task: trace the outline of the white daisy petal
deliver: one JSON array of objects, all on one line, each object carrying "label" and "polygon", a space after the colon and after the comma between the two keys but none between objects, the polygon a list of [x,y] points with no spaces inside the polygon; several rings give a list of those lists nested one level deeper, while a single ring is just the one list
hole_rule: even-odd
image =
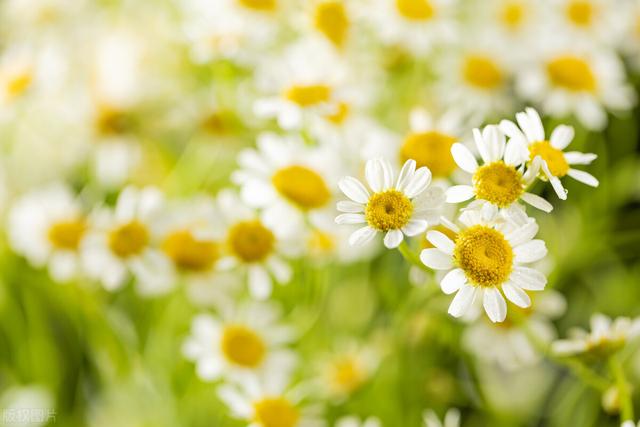
[{"label": "white daisy petal", "polygon": [[367,204],[369,197],[369,193],[360,181],[355,178],[351,177],[345,177],[340,180],[338,184],[341,191],[348,197],[355,202],[363,204]]},{"label": "white daisy petal", "polygon": [[526,144],[522,140],[514,138],[507,143],[505,151],[504,158],[505,163],[514,166],[518,166],[526,162],[529,157],[529,153]]},{"label": "white daisy petal", "polygon": [[383,172],[381,163],[379,159],[371,159],[366,162],[365,171],[365,177],[368,185],[374,192],[378,192],[382,191],[384,183],[383,182]]},{"label": "white daisy petal", "polygon": [[350,213],[360,213],[364,211],[364,207],[362,204],[351,201],[339,201],[337,204],[337,210],[341,212]]},{"label": "white daisy petal", "polygon": [[408,182],[412,179],[416,169],[416,163],[414,159],[410,159],[405,162],[402,168],[398,177],[396,188],[399,191],[403,191]]},{"label": "white daisy petal", "polygon": [[530,193],[526,192],[521,195],[521,199],[530,205],[547,213],[551,212],[554,206],[545,199],[540,196]]},{"label": "white daisy petal", "polygon": [[483,135],[479,129],[475,128],[473,130],[474,141],[477,149],[484,163],[490,163],[491,159],[489,153],[488,148],[485,143]]},{"label": "white daisy petal", "polygon": [[554,130],[550,138],[550,142],[553,147],[559,150],[562,150],[568,146],[573,139],[575,134],[573,127],[565,125],[558,125]]},{"label": "white daisy petal", "polygon": [[454,242],[447,236],[443,233],[435,230],[431,230],[427,232],[427,240],[431,243],[438,249],[448,255],[453,255],[453,253],[455,246]]},{"label": "white daisy petal", "polygon": [[575,152],[568,152],[564,153],[565,159],[569,165],[587,165],[592,163],[598,156],[593,153],[583,153],[573,151]]},{"label": "white daisy petal", "polygon": [[371,240],[375,235],[377,233],[376,230],[368,226],[365,226],[355,231],[350,235],[349,240],[349,244],[352,246],[360,246],[365,244]]},{"label": "white daisy petal", "polygon": [[399,246],[403,240],[404,236],[401,230],[395,229],[388,231],[384,238],[384,245],[389,249],[393,249]]},{"label": "white daisy petal", "polygon": [[435,248],[430,248],[422,250],[420,257],[421,261],[428,267],[437,270],[448,270],[452,268],[453,264],[452,257]]},{"label": "white daisy petal", "polygon": [[545,288],[547,281],[545,275],[537,270],[531,268],[520,266],[515,266],[509,280],[511,281],[524,290],[539,291],[543,290]]},{"label": "white daisy petal", "polygon": [[474,195],[474,190],[472,186],[466,185],[457,185],[448,188],[445,193],[447,203],[459,203],[471,199]]},{"label": "white daisy petal", "polygon": [[473,303],[475,299],[478,289],[477,287],[464,284],[459,290],[456,294],[451,303],[448,310],[449,314],[455,317],[460,317],[465,314]]},{"label": "white daisy petal", "polygon": [[487,287],[484,289],[483,304],[484,309],[491,321],[495,323],[505,321],[507,309],[504,298],[498,289],[494,287]]},{"label": "white daisy petal", "polygon": [[451,294],[459,290],[467,281],[467,279],[462,269],[457,268],[448,272],[441,280],[440,284],[442,291],[446,294]]},{"label": "white daisy petal", "polygon": [[561,200],[566,200],[567,196],[567,192],[566,191],[558,178],[551,174],[546,161],[542,161],[540,165],[544,173],[547,177],[553,188],[556,193]]},{"label": "white daisy petal", "polygon": [[425,231],[428,226],[427,220],[416,219],[412,219],[402,228],[402,232],[408,236],[415,236]]},{"label": "white daisy petal", "polygon": [[499,124],[501,131],[510,138],[515,139],[525,140],[525,136],[515,123],[509,120],[503,119]]},{"label": "white daisy petal", "polygon": [[510,282],[507,282],[502,285],[502,289],[507,299],[519,307],[524,308],[528,308],[531,304],[531,300],[528,294],[523,290],[519,287]]},{"label": "white daisy petal", "polygon": [[537,111],[531,107],[527,107],[525,110],[527,115],[529,119],[529,123],[532,133],[534,140],[540,141],[545,139],[544,128],[540,117]]},{"label": "white daisy petal", "polygon": [[451,153],[456,163],[460,168],[469,173],[474,173],[478,169],[478,165],[477,161],[473,155],[467,147],[460,143],[454,143],[451,148]]},{"label": "white daisy petal", "polygon": [[536,221],[531,221],[526,224],[519,227],[507,234],[506,238],[512,247],[516,247],[529,241],[537,234],[539,227]]},{"label": "white daisy petal", "polygon": [[378,159],[383,172],[383,190],[387,190],[393,187],[394,177],[393,168],[388,160],[384,159]]},{"label": "white daisy petal", "polygon": [[514,248],[515,261],[519,263],[529,263],[537,261],[543,258],[547,254],[547,250],[544,241],[536,239]]},{"label": "white daisy petal", "polygon": [[576,180],[592,187],[598,187],[599,181],[592,175],[587,172],[575,169],[569,169],[568,175]]},{"label": "white daisy petal", "polygon": [[349,213],[338,215],[335,219],[336,223],[341,225],[350,224],[360,224],[366,222],[365,215],[361,214]]},{"label": "white daisy petal", "polygon": [[426,167],[422,167],[417,169],[414,175],[408,182],[404,191],[405,195],[410,199],[415,197],[423,192],[429,185],[431,181],[431,171]]},{"label": "white daisy petal", "polygon": [[249,266],[248,277],[248,281],[250,290],[253,297],[259,300],[264,300],[270,296],[272,288],[272,281],[266,269],[261,265],[255,265],[250,267]]}]

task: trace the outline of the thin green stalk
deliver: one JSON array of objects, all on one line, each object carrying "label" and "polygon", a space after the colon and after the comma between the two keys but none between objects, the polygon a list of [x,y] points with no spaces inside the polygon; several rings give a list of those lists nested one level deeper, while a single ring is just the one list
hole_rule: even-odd
[{"label": "thin green stalk", "polygon": [[634,416],[633,403],[631,397],[631,391],[629,387],[623,367],[618,357],[614,354],[609,359],[609,368],[611,373],[615,379],[619,395],[619,400],[621,404],[621,421],[634,420]]},{"label": "thin green stalk", "polygon": [[399,251],[405,259],[407,261],[413,265],[425,271],[432,271],[424,265],[421,261],[418,255],[412,251],[408,244],[403,240],[398,247]]}]

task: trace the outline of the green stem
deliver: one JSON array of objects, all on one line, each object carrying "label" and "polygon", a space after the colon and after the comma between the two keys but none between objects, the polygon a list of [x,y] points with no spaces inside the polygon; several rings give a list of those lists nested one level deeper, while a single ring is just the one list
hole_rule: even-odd
[{"label": "green stem", "polygon": [[425,271],[431,272],[431,270],[422,263],[418,255],[412,251],[408,244],[403,240],[398,247],[399,251],[405,259],[407,261],[417,267]]},{"label": "green stem", "polygon": [[633,403],[631,397],[631,391],[629,387],[623,367],[618,357],[614,354],[609,359],[609,368],[615,379],[619,395],[619,399],[621,403],[621,421],[634,420],[634,416]]}]

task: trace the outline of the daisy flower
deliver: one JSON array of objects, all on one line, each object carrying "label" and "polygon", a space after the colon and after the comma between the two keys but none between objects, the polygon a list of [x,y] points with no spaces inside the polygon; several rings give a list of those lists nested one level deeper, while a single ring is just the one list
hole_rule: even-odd
[{"label": "daisy flower", "polygon": [[[633,422],[635,421],[627,420],[622,423],[621,427],[636,427],[636,424]],[[637,425],[637,427],[640,427],[640,420]]]},{"label": "daisy flower", "polygon": [[599,183],[597,179],[587,172],[571,168],[571,165],[588,165],[598,157],[594,153],[562,152],[571,142],[574,136],[574,130],[571,126],[561,125],[556,127],[547,141],[545,131],[539,115],[535,109],[527,108],[524,112],[516,113],[517,125],[510,120],[501,120],[500,129],[513,141],[528,148],[530,162],[539,155],[543,160],[542,169],[546,177],[551,183],[559,198],[566,199],[566,192],[559,179],[567,175],[583,183],[596,188]]},{"label": "daisy flower", "polygon": [[335,424],[335,427],[380,427],[383,425],[378,418],[374,417],[369,417],[362,419],[356,416],[346,416],[338,419]]},{"label": "daisy flower", "polygon": [[432,50],[438,43],[450,41],[456,37],[457,30],[453,14],[455,1],[450,0],[382,0],[374,7],[370,7],[363,11],[374,30],[384,44],[405,49],[416,55],[423,55]]},{"label": "daisy flower", "polygon": [[114,209],[98,209],[91,217],[91,230],[83,241],[82,246],[83,263],[88,274],[102,284],[106,290],[115,291],[125,284],[131,272],[136,279],[138,289],[143,296],[167,292],[173,284],[169,260],[153,245],[156,235],[155,225],[163,202],[163,195],[158,189],[151,187],[140,189],[133,187],[127,187],[120,193]]},{"label": "daisy flower", "polygon": [[460,411],[454,408],[450,408],[446,413],[442,423],[436,413],[432,410],[425,411],[423,415],[424,427],[460,427]]},{"label": "daisy flower", "polygon": [[327,424],[320,418],[320,407],[307,405],[304,400],[305,396],[300,389],[291,388],[280,373],[271,372],[269,377],[263,378],[256,376],[247,377],[235,385],[227,384],[218,388],[218,396],[231,410],[233,416],[245,421],[252,427],[321,427]]},{"label": "daisy flower", "polygon": [[267,303],[257,303],[253,302],[234,309],[225,308],[220,317],[202,313],[193,319],[191,333],[183,345],[182,352],[187,359],[195,362],[197,375],[205,381],[214,381],[224,377],[233,379],[245,375],[276,370],[281,373],[290,372],[296,364],[295,354],[285,346],[294,339],[294,330],[280,323],[280,311],[274,306]]},{"label": "daisy flower", "polygon": [[511,140],[507,144],[505,136],[496,125],[487,125],[481,132],[478,128],[473,130],[474,140],[484,164],[480,167],[475,157],[467,147],[459,143],[452,144],[451,151],[456,164],[464,171],[472,174],[471,185],[458,185],[450,187],[446,192],[447,203],[459,203],[475,197],[482,205],[487,204],[495,208],[506,208],[521,200],[533,206],[546,212],[550,212],[553,208],[550,203],[541,197],[525,191],[537,177],[541,161],[532,161],[525,173],[518,167],[527,161],[526,151],[518,140]]},{"label": "daisy flower", "polygon": [[338,401],[344,401],[363,386],[374,374],[380,361],[380,355],[373,346],[365,346],[352,342],[344,348],[324,357],[320,364],[321,380],[321,387],[327,396]]},{"label": "daisy flower", "polygon": [[86,234],[88,225],[80,203],[69,187],[58,182],[20,197],[14,204],[9,213],[8,228],[9,243],[14,251],[24,256],[34,267],[41,267],[47,265],[51,276],[55,281],[66,282],[77,276],[81,271],[80,253],[79,249],[82,241]]},{"label": "daisy flower", "polygon": [[510,301],[519,307],[526,308],[532,304],[527,291],[542,291],[546,284],[546,278],[542,273],[525,265],[541,260],[548,253],[545,244],[542,240],[534,239],[539,227],[533,218],[517,218],[514,213],[508,212],[497,214],[487,220],[483,211],[477,209],[464,211],[460,218],[461,228],[452,223],[444,224],[457,234],[454,240],[441,232],[433,230],[427,233],[427,240],[436,247],[424,249],[419,257],[426,266],[436,270],[443,270],[448,272],[440,281],[441,289],[447,294],[456,293],[448,311],[453,317],[461,317],[469,310],[476,298],[481,299],[485,311],[492,322],[504,322],[507,312],[507,307],[503,294]]},{"label": "daisy flower", "polygon": [[552,345],[552,351],[557,354],[563,356],[570,356],[584,354],[599,356],[606,356],[624,347],[627,342],[634,339],[640,335],[640,319],[631,319],[627,317],[620,317],[613,320],[609,317],[599,313],[593,314],[590,321],[591,327],[590,332],[577,328],[570,331],[569,335],[569,339],[563,339],[555,341]]},{"label": "daisy flower", "polygon": [[358,246],[367,243],[379,232],[385,233],[384,243],[387,248],[395,248],[401,244],[405,236],[415,236],[424,231],[430,223],[437,223],[440,209],[444,198],[443,191],[437,187],[428,188],[431,181],[431,172],[425,167],[417,169],[415,160],[408,160],[404,165],[395,183],[394,172],[389,162],[381,158],[369,160],[365,167],[365,177],[371,192],[357,179],[349,176],[340,180],[339,184],[340,190],[351,200],[338,202],[337,209],[344,213],[336,217],[337,224],[367,224],[352,233],[349,239],[350,245]]},{"label": "daisy flower", "polygon": [[273,228],[264,223],[258,216],[254,210],[248,207],[231,191],[222,191],[218,196],[217,201],[226,233],[222,245],[221,255],[217,265],[222,271],[238,270],[246,272],[249,289],[253,297],[259,299],[268,298],[272,291],[273,281],[272,276],[278,283],[286,283],[290,280],[292,273],[291,268],[285,260],[284,255],[291,255],[299,250],[293,245],[297,242],[288,239]]},{"label": "daisy flower", "polygon": [[614,52],[603,50],[587,50],[572,46],[563,46],[554,43],[552,49],[543,53],[534,63],[530,63],[517,74],[516,89],[520,96],[537,103],[544,113],[559,118],[573,113],[588,130],[601,130],[607,123],[607,110],[622,111],[630,109],[635,103],[635,95],[632,89],[626,82],[624,66]]},{"label": "daisy flower", "polygon": [[352,14],[349,7],[349,2],[342,0],[315,0],[301,6],[304,8],[303,17],[296,14],[292,14],[292,26],[296,27],[301,21],[304,27],[299,30],[305,32],[312,31],[335,48],[341,50],[346,46],[349,40],[352,26]]}]

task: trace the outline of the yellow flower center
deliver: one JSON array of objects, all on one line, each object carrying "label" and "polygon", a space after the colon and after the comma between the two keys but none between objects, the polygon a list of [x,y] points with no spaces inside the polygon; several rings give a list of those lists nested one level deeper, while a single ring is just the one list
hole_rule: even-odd
[{"label": "yellow flower center", "polygon": [[553,147],[550,142],[545,140],[536,142],[530,145],[529,149],[530,151],[530,160],[532,161],[536,156],[540,156],[547,164],[552,175],[559,177],[565,176],[568,172],[570,167],[569,166],[562,151]]},{"label": "yellow flower center", "polygon": [[507,207],[516,201],[522,194],[524,190],[524,185],[522,175],[515,167],[506,164],[502,161],[498,161],[481,166],[474,174],[473,181],[476,197],[487,201],[501,208]]},{"label": "yellow flower center", "polygon": [[425,21],[433,18],[435,14],[435,9],[429,0],[396,0],[396,7],[401,16],[407,19],[417,21]]},{"label": "yellow flower center", "polygon": [[338,103],[337,108],[335,112],[326,116],[329,121],[336,125],[339,125],[343,123],[349,115],[350,111],[349,104],[343,102]]},{"label": "yellow flower center", "polygon": [[463,271],[468,279],[473,285],[486,287],[499,285],[508,279],[512,270],[513,260],[513,250],[502,233],[492,228],[481,225],[475,225],[459,233],[455,243],[454,254],[454,260]]},{"label": "yellow flower center", "polygon": [[262,427],[294,427],[298,424],[299,416],[299,411],[290,401],[283,397],[266,397],[253,403],[255,422]]},{"label": "yellow flower center", "polygon": [[238,0],[239,4],[244,7],[255,11],[266,12],[271,12],[276,10],[277,6],[277,0]]},{"label": "yellow flower center", "polygon": [[125,258],[140,254],[147,245],[149,241],[149,233],[145,225],[136,220],[132,221],[132,222],[122,225],[110,232],[108,239],[109,246],[112,252],[121,258]]},{"label": "yellow flower center", "polygon": [[221,348],[224,355],[230,362],[243,367],[254,368],[258,366],[262,361],[266,352],[266,347],[261,337],[257,334],[253,330],[241,325],[227,325],[224,328],[221,340]]},{"label": "yellow flower center", "polygon": [[205,271],[210,269],[218,258],[218,246],[212,241],[197,240],[189,230],[179,230],[171,233],[167,236],[162,244],[162,250],[171,258],[178,268],[185,270],[198,271]]},{"label": "yellow flower center", "polygon": [[314,26],[336,46],[341,47],[346,40],[348,33],[350,23],[344,6],[341,1],[326,1],[317,6],[314,13]]},{"label": "yellow flower center", "polygon": [[363,384],[366,376],[356,358],[347,355],[334,360],[330,368],[330,378],[332,387],[338,392],[349,394],[353,392]]},{"label": "yellow flower center", "polygon": [[388,231],[394,229],[400,229],[406,225],[410,219],[413,211],[413,206],[409,198],[401,192],[396,190],[389,190],[373,194],[370,198],[365,209],[365,218],[369,225],[374,228],[381,231]]},{"label": "yellow flower center", "polygon": [[495,89],[503,83],[503,74],[497,63],[489,57],[480,55],[470,55],[465,58],[462,68],[463,79],[470,85],[480,89],[487,90]]},{"label": "yellow flower center", "polygon": [[78,249],[79,244],[86,230],[86,225],[84,219],[77,219],[73,220],[61,221],[53,224],[48,231],[48,239],[55,249],[69,250],[74,251]]},{"label": "yellow flower center", "polygon": [[293,165],[277,170],[272,178],[272,182],[277,191],[288,200],[300,208],[305,210],[319,208],[323,206],[329,201],[331,194],[323,178],[316,172],[306,167],[297,165]]},{"label": "yellow flower center", "polygon": [[248,263],[262,261],[268,257],[273,251],[275,243],[275,237],[272,232],[268,229],[258,220],[251,220],[247,221],[242,221],[237,223],[230,228],[227,239],[231,252],[241,260]]},{"label": "yellow flower center", "polygon": [[336,247],[334,236],[328,233],[318,229],[313,229],[307,242],[310,252],[314,254],[326,254],[332,252]]},{"label": "yellow flower center", "polygon": [[593,21],[596,11],[594,6],[591,1],[579,0],[574,0],[569,3],[566,8],[566,12],[567,16],[571,22],[578,26],[585,27],[589,26]]},{"label": "yellow flower center", "polygon": [[[455,242],[457,237],[457,233],[449,228],[443,225],[438,225],[429,229],[430,230],[438,231],[444,234],[448,237]],[[426,239],[426,234],[423,234],[421,241],[421,247],[424,249],[431,248],[435,247],[430,241]]]},{"label": "yellow flower center", "polygon": [[10,77],[6,83],[6,91],[10,98],[14,98],[19,96],[25,92],[33,81],[33,75],[31,70],[27,70]]},{"label": "yellow flower center", "polygon": [[122,135],[131,132],[135,126],[134,118],[130,112],[109,107],[105,106],[99,108],[98,114],[95,120],[95,124],[96,128],[100,134],[109,136],[114,135]]},{"label": "yellow flower center", "polygon": [[504,6],[500,12],[500,19],[503,24],[510,30],[514,30],[520,27],[524,21],[525,15],[525,10],[524,5],[519,2],[514,1],[510,2],[506,2]]},{"label": "yellow flower center", "polygon": [[547,65],[547,72],[552,83],[556,86],[575,92],[584,91],[593,92],[596,88],[596,78],[591,68],[587,62],[580,58],[572,56],[561,56],[550,61]]},{"label": "yellow flower center", "polygon": [[427,131],[429,132],[411,133],[406,137],[400,151],[400,155],[402,163],[409,159],[415,160],[418,168],[425,166],[429,168],[434,176],[443,177],[449,176],[455,169],[456,167],[451,151],[451,147],[456,140],[454,137],[435,131]]},{"label": "yellow flower center", "polygon": [[332,92],[329,86],[321,84],[312,84],[308,85],[296,85],[292,86],[286,90],[284,96],[287,99],[302,107],[309,107],[329,101]]}]

